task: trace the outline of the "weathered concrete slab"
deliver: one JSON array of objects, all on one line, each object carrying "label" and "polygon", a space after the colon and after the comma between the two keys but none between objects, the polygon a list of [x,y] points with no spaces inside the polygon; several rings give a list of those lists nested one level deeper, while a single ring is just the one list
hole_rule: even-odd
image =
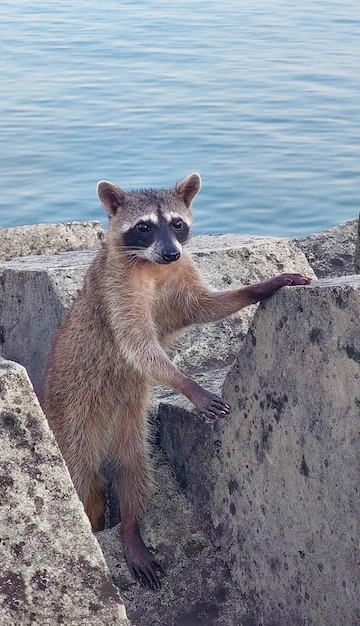
[{"label": "weathered concrete slab", "polygon": [[356,219],[333,227],[324,231],[300,238],[293,239],[293,241],[305,254],[310,264],[314,270],[318,278],[329,277],[336,277],[344,275],[351,275],[355,273],[354,258],[357,236],[358,220]]},{"label": "weathered concrete slab", "polygon": [[111,624],[118,626],[130,625],[121,598],[113,585],[101,550],[91,531],[90,525],[72,484],[69,475],[45,418],[41,410],[25,370],[17,364],[0,359],[0,428],[1,432],[0,477],[0,551],[1,561],[0,584],[0,624],[52,626],[56,624],[107,626]]},{"label": "weathered concrete slab", "polygon": [[[4,357],[18,362],[25,366],[38,394],[41,387],[46,358],[54,332],[63,318],[73,298],[81,287],[86,270],[95,254],[94,250],[77,252],[67,252],[52,256],[26,257],[0,263],[0,354]],[[303,253],[286,239],[244,236],[196,237],[189,247],[206,280],[215,287],[222,289],[258,281],[285,271],[296,271],[314,275]],[[174,360],[179,367],[191,371],[208,366],[229,363],[235,358],[256,307],[249,307],[227,320],[205,327],[192,329],[181,339],[181,343],[174,352]]]},{"label": "weathered concrete slab", "polygon": [[53,336],[77,292],[81,288],[85,273],[96,252],[66,252],[58,255],[25,257],[0,263],[0,356],[18,362],[25,367],[38,394],[41,386],[46,359]]},{"label": "weathered concrete slab", "polygon": [[357,232],[357,239],[354,257],[354,262],[355,272],[359,274],[360,274],[360,216],[359,214],[359,219],[356,221],[358,222],[357,227],[358,227]]},{"label": "weathered concrete slab", "polygon": [[46,255],[58,253],[63,251],[80,250],[95,248],[99,247],[104,238],[104,231],[100,222],[96,221],[87,221],[83,222],[78,222],[51,224],[40,224],[23,226],[5,229],[0,227],[0,259],[9,260],[15,257],[20,257],[32,255]]},{"label": "weathered concrete slab", "polygon": [[360,502],[359,496],[360,340],[359,321],[360,299],[360,277],[348,277],[316,282],[309,286],[281,290],[259,308],[237,359],[224,385],[224,397],[234,407],[228,419],[206,425],[185,403],[176,408],[170,398],[160,408],[160,431],[162,444],[189,498],[197,508],[200,517],[227,559],[235,580],[244,594],[256,626],[308,626],[354,624],[359,620],[359,536]]}]

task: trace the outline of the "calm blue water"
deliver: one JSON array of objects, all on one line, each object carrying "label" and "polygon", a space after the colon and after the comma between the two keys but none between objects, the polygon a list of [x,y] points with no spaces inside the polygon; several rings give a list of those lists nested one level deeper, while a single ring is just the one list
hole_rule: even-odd
[{"label": "calm blue water", "polygon": [[172,3],[162,0],[102,0],[56,0],[2,0],[0,8],[1,37],[0,110],[0,226],[6,227],[28,223],[97,219],[103,220],[104,213],[97,200],[95,190],[98,179],[111,179],[126,190],[150,186],[168,186],[192,171],[200,171],[204,186],[195,203],[196,233],[235,232],[291,236],[311,233],[358,216],[360,199],[360,0],[306,0],[294,3],[284,0],[184,0]]}]

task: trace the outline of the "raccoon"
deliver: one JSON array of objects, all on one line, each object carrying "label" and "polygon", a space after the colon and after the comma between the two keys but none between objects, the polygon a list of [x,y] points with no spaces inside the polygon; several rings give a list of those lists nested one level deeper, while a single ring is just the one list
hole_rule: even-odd
[{"label": "raccoon", "polygon": [[276,290],[286,285],[305,285],[311,280],[299,274],[283,274],[261,283],[224,291],[215,291],[206,286],[190,256],[183,248],[191,235],[192,225],[191,205],[201,186],[200,176],[194,172],[170,189],[154,189],[126,192],[110,182],[101,181],[98,186],[98,196],[110,219],[105,243],[88,270],[82,290],[73,302],[55,337],[48,359],[44,390],[44,409],[68,467],[73,482],[94,530],[98,530],[103,508],[102,496],[103,482],[101,467],[104,457],[110,461],[119,498],[121,511],[121,535],[125,557],[132,574],[143,585],[155,590],[160,587],[163,569],[145,545],[140,535],[139,520],[152,492],[153,482],[149,451],[147,413],[150,393],[154,384],[161,384],[182,393],[208,418],[224,418],[231,411],[228,404],[179,371],[169,358],[167,350],[175,336],[183,329],[195,324],[206,324],[226,317],[246,306],[267,298]]}]

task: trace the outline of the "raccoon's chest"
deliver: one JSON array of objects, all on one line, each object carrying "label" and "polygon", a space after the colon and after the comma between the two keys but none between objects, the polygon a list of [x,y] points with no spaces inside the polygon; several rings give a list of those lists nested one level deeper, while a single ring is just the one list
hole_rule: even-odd
[{"label": "raccoon's chest", "polygon": [[165,288],[159,290],[153,295],[151,311],[154,325],[157,331],[158,337],[164,344],[168,344],[167,339],[171,340],[171,335],[181,330],[184,326],[184,309],[181,296],[173,291]]}]

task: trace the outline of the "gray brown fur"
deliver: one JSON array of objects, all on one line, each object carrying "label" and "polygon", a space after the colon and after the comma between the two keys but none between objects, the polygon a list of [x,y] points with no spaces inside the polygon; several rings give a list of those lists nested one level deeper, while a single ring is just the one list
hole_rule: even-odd
[{"label": "gray brown fur", "polygon": [[102,483],[101,466],[104,456],[111,460],[120,498],[125,555],[134,574],[149,587],[159,587],[156,564],[144,547],[137,529],[137,524],[151,493],[153,484],[148,445],[148,427],[146,414],[151,390],[154,384],[164,385],[183,393],[208,417],[224,417],[230,408],[223,400],[206,391],[179,371],[168,358],[166,350],[174,337],[185,327],[221,319],[244,307],[270,295],[276,289],[287,284],[304,284],[305,280],[284,275],[258,285],[220,292],[210,290],[204,283],[189,255],[184,251],[175,263],[164,264],[146,259],[147,251],[125,249],[124,235],[142,216],[150,214],[180,214],[191,228],[191,203],[200,187],[200,177],[194,173],[170,190],[151,190],[126,193],[110,183],[100,182],[98,194],[110,218],[106,241],[86,275],[84,287],[72,305],[56,336],[49,356],[44,393],[44,408],[66,462],[76,489],[94,528],[98,527],[102,509],[101,494]]}]

